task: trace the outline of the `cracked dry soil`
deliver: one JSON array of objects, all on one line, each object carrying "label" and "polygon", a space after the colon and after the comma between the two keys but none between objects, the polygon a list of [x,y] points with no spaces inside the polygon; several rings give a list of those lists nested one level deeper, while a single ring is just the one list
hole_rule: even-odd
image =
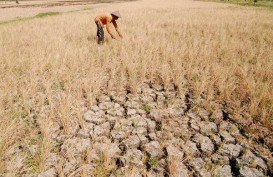
[{"label": "cracked dry soil", "polygon": [[[65,134],[62,125],[55,123],[50,130],[52,137],[57,143],[57,151],[50,153],[46,161],[46,170],[38,174],[30,174],[22,169],[22,176],[38,176],[43,177],[60,176],[60,168],[64,176],[81,176],[83,169],[88,176],[103,176],[102,171],[109,167],[105,174],[107,176],[124,176],[139,177],[143,176],[156,177],[164,177],[168,176],[177,177],[198,176],[207,177],[211,176],[222,177],[242,176],[247,177],[260,177],[272,175],[272,158],[270,150],[260,144],[250,144],[247,137],[243,135],[237,125],[228,119],[226,114],[220,105],[216,105],[214,111],[207,111],[188,94],[182,98],[178,95],[174,84],[166,88],[159,84],[145,83],[138,88],[136,94],[132,94],[128,91],[114,92],[108,95],[102,95],[97,98],[96,104],[91,107],[84,107],[84,126],[75,125],[71,134]],[[15,166],[24,169],[23,164],[19,163],[23,158],[23,148],[15,147],[5,160],[5,164],[11,168]],[[105,163],[108,159],[109,163]]]}]

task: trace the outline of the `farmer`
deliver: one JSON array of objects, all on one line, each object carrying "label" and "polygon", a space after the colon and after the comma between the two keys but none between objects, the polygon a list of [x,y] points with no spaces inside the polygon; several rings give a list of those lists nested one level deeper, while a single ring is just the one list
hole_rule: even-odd
[{"label": "farmer", "polygon": [[107,13],[101,14],[96,16],[95,21],[95,22],[97,26],[97,30],[98,44],[101,44],[102,46],[104,39],[104,32],[103,28],[105,24],[106,26],[107,32],[110,34],[113,39],[115,39],[115,37],[111,32],[110,27],[110,23],[114,23],[113,24],[115,28],[115,29],[121,38],[123,37],[119,31],[118,26],[116,22],[117,19],[120,18],[121,18],[119,11],[116,11],[112,13]]}]

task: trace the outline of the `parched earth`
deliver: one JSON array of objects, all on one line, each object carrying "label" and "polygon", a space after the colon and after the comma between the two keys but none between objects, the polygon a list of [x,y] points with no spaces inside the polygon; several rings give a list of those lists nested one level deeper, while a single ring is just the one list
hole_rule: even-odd
[{"label": "parched earth", "polygon": [[[57,150],[50,153],[46,161],[46,170],[39,174],[26,174],[22,161],[24,147],[14,147],[5,160],[5,164],[11,168],[15,166],[22,169],[22,176],[39,176],[43,177],[62,176],[81,176],[83,169],[90,176],[124,176],[139,177],[143,176],[156,177],[170,176],[175,177],[198,176],[207,177],[211,176],[222,177],[242,176],[247,177],[260,177],[272,175],[272,152],[263,145],[250,141],[247,136],[229,117],[223,108],[215,103],[214,111],[208,111],[201,107],[199,102],[192,98],[189,92],[182,98],[178,95],[174,84],[166,88],[159,84],[146,83],[137,88],[137,94],[133,94],[128,91],[118,92],[113,92],[109,95],[102,95],[97,98],[96,104],[91,107],[83,107],[84,115],[84,126],[75,125],[71,134],[66,134],[62,126],[56,123],[50,129],[52,137],[57,143]],[[62,175],[57,173],[62,170]]]}]

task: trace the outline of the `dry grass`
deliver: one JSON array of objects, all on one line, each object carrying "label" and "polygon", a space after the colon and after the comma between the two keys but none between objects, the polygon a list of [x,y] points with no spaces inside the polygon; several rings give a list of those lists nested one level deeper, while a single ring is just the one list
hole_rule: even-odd
[{"label": "dry grass", "polygon": [[[248,114],[247,121],[269,127],[272,126],[273,112],[273,12],[266,10],[260,10],[223,4],[203,2],[171,0],[169,1],[157,0],[117,4],[88,11],[83,11],[4,25],[0,26],[0,151],[0,157],[13,143],[22,141],[27,142],[42,129],[41,134],[45,139],[41,140],[41,162],[49,151],[50,138],[47,134],[47,126],[43,124],[45,118],[49,121],[58,121],[62,123],[67,134],[74,121],[82,122],[82,101],[91,105],[96,96],[101,93],[116,88],[130,87],[132,90],[146,79],[155,76],[161,76],[164,85],[174,81],[182,95],[189,87],[196,98],[203,98],[207,101],[225,102],[239,112]],[[124,36],[124,40],[111,40],[107,34],[105,46],[98,46],[95,41],[96,27],[93,21],[95,14],[104,11],[110,11],[119,9],[124,17],[119,22],[121,31]],[[39,123],[36,127],[29,123],[27,118],[29,114],[34,114]],[[0,172],[5,172],[6,168],[0,160]],[[39,168],[42,168],[43,163],[39,162]]]}]

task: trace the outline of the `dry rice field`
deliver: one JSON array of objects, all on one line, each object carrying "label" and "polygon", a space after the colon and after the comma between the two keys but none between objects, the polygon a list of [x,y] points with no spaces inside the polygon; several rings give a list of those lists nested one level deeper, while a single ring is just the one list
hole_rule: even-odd
[{"label": "dry rice field", "polygon": [[[272,128],[273,118],[273,11],[268,9],[245,7],[228,4],[182,0],[143,0],[138,1],[107,4],[90,9],[41,18],[37,18],[0,25],[0,159],[0,175],[15,176],[21,176],[25,174],[38,174],[46,170],[45,160],[55,147],[54,140],[50,134],[50,127],[54,122],[58,122],[64,135],[73,135],[73,126],[77,125],[84,126],[85,109],[89,109],[98,102],[98,96],[124,90],[133,95],[138,94],[138,86],[148,81],[159,83],[166,88],[173,83],[181,100],[191,97],[195,104],[211,113],[220,106],[229,115],[229,119],[249,135],[250,139],[272,152],[273,140]],[[99,46],[96,42],[96,26],[93,19],[97,13],[113,11],[117,9],[121,12],[122,18],[118,20],[123,39],[112,40],[110,36],[106,33],[105,45]],[[35,145],[37,152],[35,158],[22,160],[22,165],[6,163],[7,154],[14,146],[26,147],[31,144]],[[92,176],[110,176],[108,170],[97,168]],[[61,170],[59,162],[56,168],[59,176],[70,176]],[[32,151],[26,151],[24,157],[29,157]],[[103,165],[112,167],[110,162]],[[89,176],[82,172],[80,176]],[[77,173],[70,173],[71,177]]]}]

